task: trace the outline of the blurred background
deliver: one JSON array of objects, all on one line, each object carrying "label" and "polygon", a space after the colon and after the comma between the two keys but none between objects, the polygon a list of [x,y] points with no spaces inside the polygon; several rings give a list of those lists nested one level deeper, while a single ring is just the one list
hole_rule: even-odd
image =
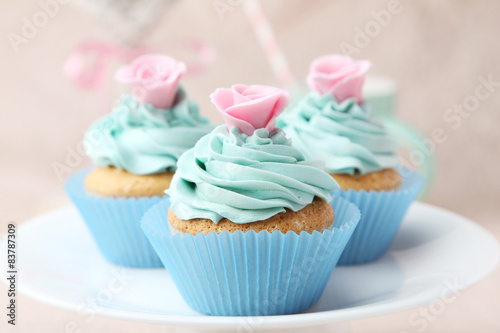
[{"label": "blurred background", "polygon": [[[196,71],[182,80],[191,98],[199,102],[202,113],[215,122],[222,122],[207,96],[216,88],[238,83],[282,84],[282,79],[275,75],[264,50],[260,45],[241,1],[215,0],[142,1],[143,5],[127,13],[135,1],[106,1],[118,8],[119,15],[99,10],[99,1],[51,0],[4,1],[0,16],[0,74],[1,117],[0,148],[0,220],[3,226],[12,221],[19,224],[36,215],[69,204],[62,187],[65,176],[91,163],[79,151],[83,133],[94,119],[110,109],[123,90],[112,78],[113,72],[124,60],[118,56],[103,65],[101,80],[85,90],[62,72],[67,58],[88,41],[116,45],[142,46],[156,52],[166,53],[190,63],[201,61]],[[311,59],[327,53],[348,53],[356,59],[370,59],[373,64],[370,74],[392,78],[398,90],[394,117],[412,125],[423,137],[412,136],[411,146],[424,152],[428,161],[433,160],[431,184],[422,200],[468,217],[500,237],[500,178],[497,171],[500,160],[500,48],[498,36],[500,29],[500,2],[491,0],[441,0],[437,1],[397,0],[350,1],[344,0],[276,0],[261,2],[294,77],[302,85]],[[426,328],[426,332],[499,332],[500,273],[498,269],[480,284],[465,292]],[[77,315],[21,296],[18,327],[5,327],[8,332],[62,332],[66,321]],[[409,321],[411,310],[397,314],[354,322],[352,332],[415,332]],[[105,318],[96,318],[83,332],[135,332],[140,330],[168,332],[166,328]],[[438,130],[441,140],[421,141],[424,137],[433,138]],[[5,295],[5,286],[0,284],[0,294]],[[67,167],[61,173],[60,164]]]}]

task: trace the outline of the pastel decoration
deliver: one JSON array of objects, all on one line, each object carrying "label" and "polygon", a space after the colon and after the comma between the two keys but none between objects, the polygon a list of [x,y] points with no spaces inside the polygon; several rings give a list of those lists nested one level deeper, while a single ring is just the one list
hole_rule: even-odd
[{"label": "pastel decoration", "polygon": [[333,95],[338,102],[340,102],[353,97],[359,105],[363,103],[362,90],[366,73],[371,66],[370,62],[365,60],[361,61],[354,61],[351,57],[340,55],[325,55],[314,60],[311,64],[309,74],[307,78],[307,83],[311,89],[323,95]]},{"label": "pastel decoration", "polygon": [[241,132],[249,136],[253,134],[255,130],[262,128],[266,129],[269,133],[273,132],[275,128],[277,116],[284,110],[291,100],[291,95],[285,90],[275,87],[260,85],[244,85],[238,84],[228,88],[220,88],[210,95],[211,100],[215,105],[221,114],[229,130],[233,127],[237,127]]},{"label": "pastel decoration", "polygon": [[178,84],[181,77],[186,71],[186,67],[184,63],[178,61],[171,57],[157,54],[148,54],[139,57],[132,61],[129,65],[121,67],[117,72],[115,77],[118,81],[128,84],[132,87],[132,94],[139,103],[150,104],[156,108],[167,109],[174,105]]}]

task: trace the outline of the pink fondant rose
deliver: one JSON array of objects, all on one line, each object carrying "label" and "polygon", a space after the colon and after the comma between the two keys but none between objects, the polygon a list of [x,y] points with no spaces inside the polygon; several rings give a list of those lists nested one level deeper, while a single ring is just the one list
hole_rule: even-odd
[{"label": "pink fondant rose", "polygon": [[177,90],[179,80],[186,70],[185,64],[167,56],[155,54],[149,54],[138,57],[129,64],[119,69],[116,74],[116,79],[121,82],[129,84],[132,88],[132,93],[138,102],[142,103],[151,104],[157,108],[170,108],[174,102]]},{"label": "pink fondant rose", "polygon": [[355,98],[358,104],[363,104],[362,89],[366,73],[371,66],[370,61],[355,61],[351,58],[347,56],[337,55],[327,55],[318,58],[311,63],[309,74],[307,78],[307,82],[310,88],[322,94],[331,94],[340,102],[349,98]]},{"label": "pink fondant rose", "polygon": [[285,108],[289,104],[291,97],[289,93],[285,90],[269,86],[259,85],[234,85],[230,88],[220,88],[210,95],[211,100],[222,115],[228,128],[237,127],[241,132],[251,136],[256,129],[263,128],[267,129],[271,133],[275,128],[276,118]]}]

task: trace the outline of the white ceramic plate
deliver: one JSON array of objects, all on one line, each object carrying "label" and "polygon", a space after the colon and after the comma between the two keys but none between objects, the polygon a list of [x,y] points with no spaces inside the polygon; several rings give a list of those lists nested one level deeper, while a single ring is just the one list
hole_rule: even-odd
[{"label": "white ceramic plate", "polygon": [[441,299],[445,301],[452,299],[454,293],[476,283],[494,269],[499,258],[499,248],[497,240],[488,232],[469,220],[450,212],[423,203],[415,203],[411,208],[389,253],[375,263],[358,266],[336,268],[319,302],[307,312],[294,315],[258,317],[212,317],[199,314],[187,306],[176,289],[168,273],[162,269],[127,269],[107,263],[100,255],[90,235],[75,209],[67,208],[34,219],[20,227],[18,231],[19,291],[45,303],[76,311],[125,319],[188,327],[197,329],[249,331],[309,327],[370,317],[409,309]]}]

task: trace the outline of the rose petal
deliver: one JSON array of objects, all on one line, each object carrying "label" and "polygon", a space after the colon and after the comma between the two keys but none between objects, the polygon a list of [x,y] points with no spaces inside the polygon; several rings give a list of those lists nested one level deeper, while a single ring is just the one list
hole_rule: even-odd
[{"label": "rose petal", "polygon": [[225,112],[236,118],[243,120],[251,124],[256,128],[265,128],[270,119],[274,113],[276,104],[281,94],[275,94],[273,95],[265,96],[258,99],[252,100],[248,102],[243,103],[234,105],[226,109]]},{"label": "rose petal", "polygon": [[245,134],[249,136],[251,136],[256,129],[253,125],[243,120],[234,117],[229,114],[222,112],[221,113],[221,114],[226,124],[228,129],[230,129],[233,127],[237,127],[240,131],[240,132]]},{"label": "rose petal", "polygon": [[275,128],[276,117],[281,113],[288,104],[291,98],[287,91],[278,88],[260,85],[253,85],[249,86],[243,85],[233,85],[231,89],[224,88],[220,88],[210,95],[212,101],[221,113],[229,129],[235,126],[243,133],[251,136],[257,128],[265,128],[271,133]]},{"label": "rose petal", "polygon": [[340,102],[349,98],[355,98],[358,103],[363,103],[362,92],[362,88],[364,81],[365,74],[371,65],[368,61],[361,61],[357,62],[347,56],[335,55],[327,55],[318,58],[311,63],[309,74],[307,78],[307,82],[311,89],[323,94],[331,94]]},{"label": "rose petal", "polygon": [[365,79],[365,74],[367,70],[371,67],[371,63],[365,61],[361,61],[359,65],[357,72],[350,76],[346,77],[341,81],[337,85],[333,92],[334,96],[338,101],[342,101],[349,98],[355,98],[358,104],[362,104],[363,102],[362,90]]},{"label": "rose petal", "polygon": [[218,110],[224,113],[226,109],[233,105],[234,105],[234,97],[233,93],[231,89],[225,88],[217,88],[210,96],[211,102],[215,105]]},{"label": "rose petal", "polygon": [[167,56],[156,54],[147,54],[134,59],[128,66],[121,67],[116,73],[115,77],[118,81],[129,84],[132,88],[132,93],[138,102],[151,104],[158,108],[170,108],[174,102],[177,91],[178,82],[186,70],[185,64]]}]

